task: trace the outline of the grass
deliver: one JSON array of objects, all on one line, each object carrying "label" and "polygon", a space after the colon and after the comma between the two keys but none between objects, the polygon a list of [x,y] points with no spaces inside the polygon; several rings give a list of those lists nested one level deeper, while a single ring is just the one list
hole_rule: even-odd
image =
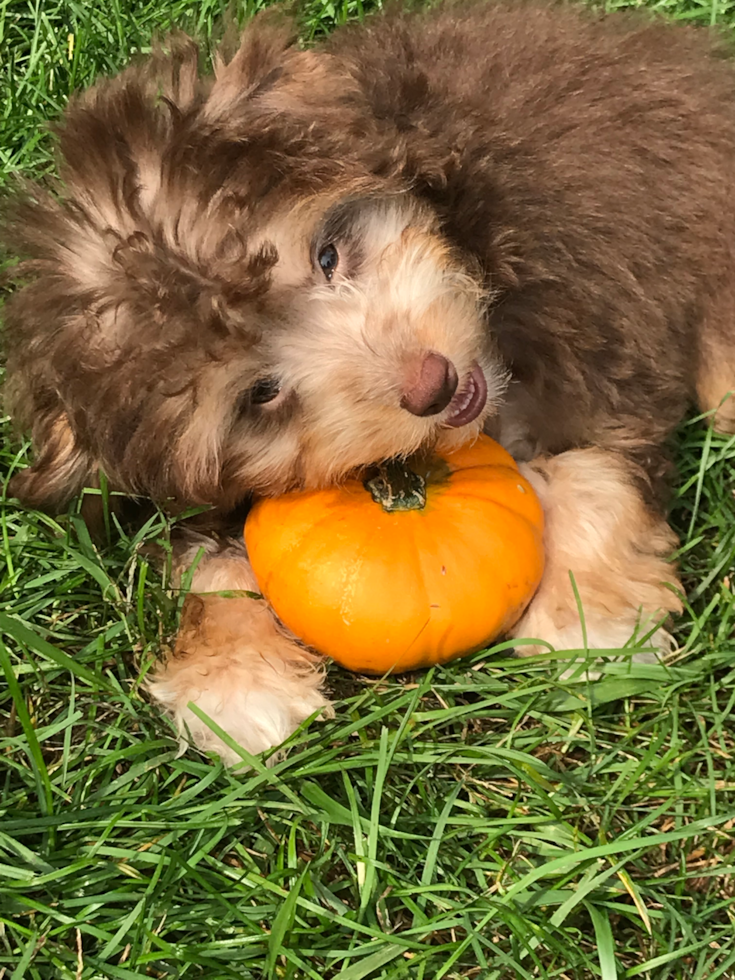
[{"label": "grass", "polygon": [[[132,538],[116,528],[104,549],[93,545],[75,507],[58,520],[22,510],[4,494],[0,511],[0,663],[7,682],[0,690],[0,979],[81,980],[145,977],[220,980],[428,980],[544,978],[735,978],[735,601],[731,577],[735,563],[734,439],[716,437],[694,419],[679,434],[676,454],[682,478],[671,516],[682,537],[681,563],[690,598],[675,632],[680,651],[666,668],[610,658],[598,683],[563,679],[564,659],[516,661],[504,645],[446,667],[404,678],[364,683],[334,668],[329,681],[340,696],[336,719],[296,733],[287,760],[235,774],[191,752],[179,758],[172,730],[140,693],[144,674],[173,631],[180,602],[148,561],[146,543],[168,541],[169,525],[159,516]],[[118,67],[173,22],[209,35],[222,12],[220,0],[158,4],[157,0],[0,0],[2,174],[46,172],[52,159],[43,120],[58,114],[70,90]],[[666,0],[657,6],[673,17],[735,24],[735,4]],[[304,5],[306,36],[359,12],[359,0]],[[13,440],[3,419],[3,473],[25,463],[27,448]]]}]

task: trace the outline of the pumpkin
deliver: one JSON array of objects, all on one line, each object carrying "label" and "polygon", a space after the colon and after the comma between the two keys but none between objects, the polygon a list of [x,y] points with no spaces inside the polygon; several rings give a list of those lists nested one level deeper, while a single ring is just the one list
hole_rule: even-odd
[{"label": "pumpkin", "polygon": [[297,637],[351,670],[376,674],[405,671],[444,662],[480,648],[516,623],[535,591],[543,574],[543,517],[539,500],[509,454],[494,441],[485,437],[450,454],[412,457],[405,463],[391,462],[361,478],[324,490],[295,492],[255,502],[245,524],[245,542],[258,585],[280,619]]}]

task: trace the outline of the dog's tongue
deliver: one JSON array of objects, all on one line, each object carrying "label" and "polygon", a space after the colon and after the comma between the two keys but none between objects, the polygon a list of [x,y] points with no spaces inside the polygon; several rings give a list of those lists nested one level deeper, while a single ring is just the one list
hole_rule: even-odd
[{"label": "dog's tongue", "polygon": [[476,365],[460,390],[456,393],[447,409],[448,414],[443,421],[444,425],[452,427],[461,427],[475,420],[484,409],[487,399],[487,383],[483,372],[479,365]]}]

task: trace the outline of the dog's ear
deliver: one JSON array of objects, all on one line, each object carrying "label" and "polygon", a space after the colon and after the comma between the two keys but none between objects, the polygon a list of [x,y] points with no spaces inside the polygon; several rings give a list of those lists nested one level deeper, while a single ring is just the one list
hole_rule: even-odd
[{"label": "dog's ear", "polygon": [[78,445],[65,413],[37,420],[34,426],[33,441],[36,448],[36,460],[31,466],[16,473],[10,480],[9,494],[19,499],[25,506],[53,513],[61,509],[86,485],[90,485],[95,477],[96,469],[88,454]]},{"label": "dog's ear", "polygon": [[91,219],[122,233],[134,230],[129,219],[138,214],[142,199],[152,200],[158,192],[161,182],[161,171],[172,134],[205,98],[207,84],[199,74],[199,47],[183,34],[168,39],[143,61],[137,62],[116,77],[100,80],[88,90],[71,99],[60,123],[55,128],[58,140],[59,172],[64,189],[61,195],[85,211]]},{"label": "dog's ear", "polygon": [[280,8],[273,8],[257,13],[239,36],[234,30],[228,33],[216,52],[214,59],[215,82],[208,99],[206,112],[208,116],[216,115],[228,108],[236,101],[249,98],[273,85],[282,75],[284,63],[288,56],[296,54],[297,30],[295,22]]},{"label": "dog's ear", "polygon": [[[341,73],[337,83],[338,60],[321,49],[304,49],[298,46],[298,25],[294,19],[280,8],[271,8],[257,14],[241,34],[238,46],[233,45],[232,38],[225,41],[215,56],[215,80],[203,110],[203,115],[209,120],[224,124],[224,131],[231,131],[243,126],[243,119],[252,120],[248,114],[254,109],[258,114],[258,128],[268,116],[279,118],[282,133],[284,114],[310,122],[316,121],[315,111],[321,117],[332,103],[344,112],[344,99],[354,90],[354,83],[347,73]],[[335,88],[340,91],[340,100],[333,99]]]}]

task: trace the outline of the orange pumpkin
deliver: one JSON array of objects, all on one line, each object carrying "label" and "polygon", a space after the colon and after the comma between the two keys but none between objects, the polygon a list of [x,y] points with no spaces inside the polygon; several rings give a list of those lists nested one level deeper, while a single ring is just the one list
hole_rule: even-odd
[{"label": "orange pumpkin", "polygon": [[371,480],[352,479],[341,486],[317,491],[298,492],[256,502],[245,524],[245,542],[259,586],[284,624],[299,638],[351,670],[379,674],[442,663],[480,648],[512,626],[519,618],[539,584],[543,569],[543,515],[538,499],[509,454],[493,440],[483,436],[475,443],[444,456],[411,457],[400,476],[380,470]]}]

